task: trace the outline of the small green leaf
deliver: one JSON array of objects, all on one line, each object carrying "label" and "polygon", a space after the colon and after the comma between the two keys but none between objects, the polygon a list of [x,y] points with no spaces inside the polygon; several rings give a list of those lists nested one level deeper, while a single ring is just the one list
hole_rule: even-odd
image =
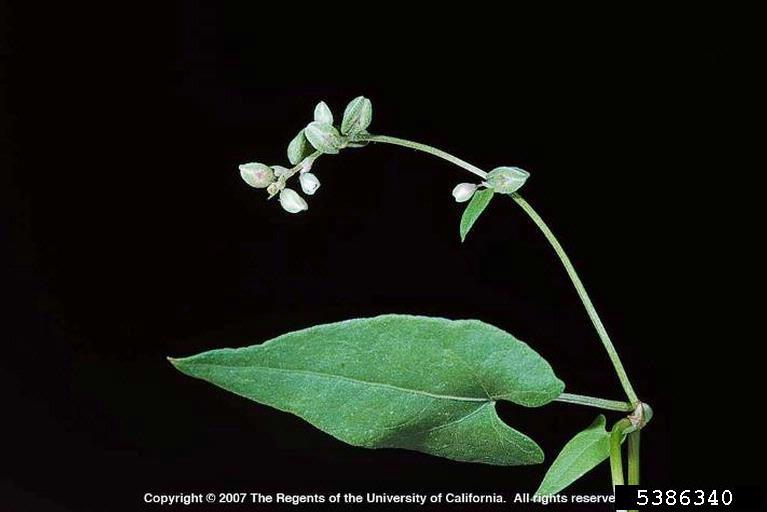
[{"label": "small green leaf", "polygon": [[596,419],[588,428],[574,436],[564,447],[550,467],[536,493],[538,495],[549,495],[558,493],[580,478],[586,473],[608,458],[610,451],[610,433],[605,430],[606,421],[604,415],[599,415]]},{"label": "small green leaf", "polygon": [[307,126],[304,131],[306,137],[312,146],[323,153],[335,154],[338,153],[343,144],[343,140],[337,130],[330,124],[314,121]]},{"label": "small green leaf", "polygon": [[333,125],[333,116],[331,111],[327,104],[323,101],[320,101],[316,106],[314,110],[314,120],[323,123]]},{"label": "small green leaf", "polygon": [[496,413],[495,401],[505,400],[527,407],[541,406],[559,396],[564,387],[545,360],[527,345],[506,332],[477,320],[453,320],[405,315],[385,315],[321,325],[285,334],[263,344],[239,349],[222,349],[170,361],[183,373],[209,382],[241,396],[297,415],[323,431],[349,444],[371,448],[405,448],[456,460],[501,465],[523,465],[543,462],[543,452],[533,440],[502,422]]},{"label": "small green leaf", "polygon": [[372,104],[370,100],[361,95],[350,102],[347,106],[345,110],[341,126],[341,132],[345,135],[353,136],[367,129],[372,120]]},{"label": "small green leaf", "polygon": [[296,165],[313,152],[313,148],[309,143],[302,128],[290,143],[287,150],[287,155],[289,160],[292,165]]},{"label": "small green leaf", "polygon": [[487,186],[499,193],[510,194],[520,189],[529,177],[530,173],[518,167],[498,167],[489,172],[486,178]]},{"label": "small green leaf", "polygon": [[475,192],[471,200],[464,211],[460,223],[460,234],[462,242],[464,241],[468,233],[474,224],[493,198],[494,192],[492,189],[486,189]]}]

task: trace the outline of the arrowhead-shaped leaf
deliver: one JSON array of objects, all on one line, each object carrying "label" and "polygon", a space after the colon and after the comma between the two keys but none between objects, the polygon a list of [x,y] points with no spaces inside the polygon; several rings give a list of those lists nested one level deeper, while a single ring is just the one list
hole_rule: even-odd
[{"label": "arrowhead-shaped leaf", "polygon": [[283,335],[263,344],[239,349],[222,349],[170,361],[181,371],[253,400],[299,416],[318,428],[352,445],[373,448],[389,447],[410,449],[456,460],[502,465],[542,463],[543,453],[534,441],[501,421],[495,412],[495,401],[505,400],[528,407],[542,406],[560,395],[564,387],[547,362],[527,345],[500,329],[476,320],[453,320],[403,315],[385,315],[373,318],[357,319],[317,326]]},{"label": "arrowhead-shaped leaf", "polygon": [[549,495],[558,493],[580,478],[586,473],[608,458],[610,450],[609,442],[610,434],[605,428],[606,421],[604,415],[599,415],[593,423],[585,430],[577,434],[566,444],[549,469],[536,493],[538,495]]},{"label": "arrowhead-shaped leaf", "polygon": [[475,192],[471,200],[464,211],[460,223],[460,234],[462,242],[464,241],[469,231],[490,202],[495,192],[491,189],[483,189]]}]

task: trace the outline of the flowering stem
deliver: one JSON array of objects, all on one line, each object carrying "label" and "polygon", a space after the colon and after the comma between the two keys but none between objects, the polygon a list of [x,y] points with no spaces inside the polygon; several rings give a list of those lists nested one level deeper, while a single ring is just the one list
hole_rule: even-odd
[{"label": "flowering stem", "polygon": [[278,178],[278,182],[281,186],[276,189],[273,193],[270,193],[268,199],[271,199],[279,193],[279,191],[283,189],[287,181],[297,173],[303,168],[305,163],[313,164],[314,161],[322,155],[322,151],[315,151],[310,155],[287,171],[286,173],[282,175]]},{"label": "flowering stem", "polygon": [[479,168],[465,161],[435,147],[395,137],[379,135],[369,135],[356,138],[359,141],[379,142],[402,146],[428,153],[448,161],[482,178],[487,178],[487,173]]},{"label": "flowering stem", "polygon": [[[626,372],[614,346],[576,271],[561,245],[547,225],[532,207],[517,192],[510,194],[514,200],[533,221],[553,248],[559,258],[572,282],[581,300],[614,367],[623,388],[631,404],[638,404],[638,398],[630,382]],[[368,134],[356,137],[355,141],[380,142],[406,147],[428,153],[448,161],[482,178],[487,178],[487,173],[479,168],[446,152],[428,145],[394,137]]]},{"label": "flowering stem", "polygon": [[526,201],[517,193],[510,194],[514,200],[529,216],[547,239],[562,263],[576,290],[602,342],[615,369],[622,386],[632,405],[638,403],[638,398],[630,382],[621,360],[602,322],[573,265],[561,245],[547,225],[527,201]]}]

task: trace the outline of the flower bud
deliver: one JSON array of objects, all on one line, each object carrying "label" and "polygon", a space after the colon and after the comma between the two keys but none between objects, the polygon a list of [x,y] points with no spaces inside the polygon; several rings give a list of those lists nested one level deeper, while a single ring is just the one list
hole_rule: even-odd
[{"label": "flower bud", "polygon": [[517,191],[522,187],[530,175],[529,172],[517,167],[499,167],[489,172],[486,179],[488,187],[493,189],[495,192],[509,194]]},{"label": "flower bud", "polygon": [[333,125],[333,116],[331,111],[327,104],[323,101],[320,101],[316,106],[314,110],[314,120],[317,121]]},{"label": "flower bud", "polygon": [[276,181],[271,184],[267,187],[267,191],[270,196],[270,197],[275,195],[281,191],[284,188],[285,184],[281,181]]},{"label": "flower bud", "polygon": [[469,183],[461,183],[456,185],[452,192],[452,194],[455,199],[459,203],[468,201],[473,195],[477,189],[477,185]]},{"label": "flower bud", "polygon": [[308,195],[313,195],[317,190],[320,186],[320,182],[316,176],[311,173],[308,172],[300,174],[299,179],[301,187],[304,193]]},{"label": "flower bud", "polygon": [[260,163],[250,162],[239,166],[240,173],[243,180],[249,185],[256,188],[267,188],[275,179],[275,175],[273,171],[270,167]]},{"label": "flower bud", "polygon": [[308,209],[308,206],[306,202],[300,195],[290,188],[285,188],[280,192],[279,201],[284,210],[290,213],[296,213]]}]

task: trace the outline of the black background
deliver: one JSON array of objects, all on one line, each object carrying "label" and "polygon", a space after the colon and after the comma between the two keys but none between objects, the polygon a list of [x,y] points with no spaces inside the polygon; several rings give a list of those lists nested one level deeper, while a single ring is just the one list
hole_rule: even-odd
[{"label": "black background", "polygon": [[[745,180],[758,169],[741,158],[751,144],[743,128],[750,118],[747,45],[722,34],[739,23],[722,17],[707,23],[690,14],[675,23],[659,16],[630,28],[619,13],[607,24],[580,25],[565,12],[533,29],[526,19],[498,13],[419,16],[356,6],[334,23],[292,7],[279,16],[231,5],[168,4],[145,9],[108,6],[61,10],[4,7],[3,61],[3,204],[7,206],[2,351],[3,445],[0,501],[12,510],[144,510],[143,492],[385,490],[534,491],[547,466],[505,468],[464,464],[399,450],[370,451],[345,445],[294,417],[249,402],[173,371],[164,356],[256,343],[290,330],[347,318],[395,312],[481,319],[515,333],[548,359],[571,392],[621,398],[620,386],[568,280],[541,234],[511,201],[495,200],[463,246],[458,240],[459,207],[449,195],[454,184],[472,177],[436,158],[395,147],[375,146],[319,160],[315,169],[323,185],[303,214],[289,215],[239,180],[237,164],[251,160],[285,164],[285,145],[309,119],[316,101],[326,100],[338,117],[351,98],[364,93],[374,104],[372,131],[433,143],[484,168],[517,164],[533,173],[523,192],[559,236],[592,294],[641,398],[652,404],[657,415],[643,435],[643,479],[654,485],[758,483],[747,462],[758,458],[752,409],[764,382],[749,348],[763,342],[760,334],[746,325],[760,311],[753,263],[760,200]],[[502,417],[539,441],[550,461],[570,436],[591,422],[597,411],[558,402],[534,411],[501,403]],[[604,464],[573,486],[573,492],[606,492],[610,471]]]}]

